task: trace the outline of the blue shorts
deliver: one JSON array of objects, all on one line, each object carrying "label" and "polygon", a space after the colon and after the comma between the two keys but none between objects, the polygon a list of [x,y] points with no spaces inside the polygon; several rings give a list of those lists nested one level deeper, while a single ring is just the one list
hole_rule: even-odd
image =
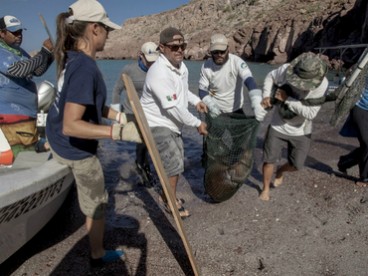
[{"label": "blue shorts", "polygon": [[291,136],[282,134],[275,130],[270,126],[267,132],[264,144],[264,163],[276,163],[281,157],[282,150],[285,144],[287,144],[288,150],[287,158],[289,163],[294,166],[298,170],[303,168],[306,159],[310,148],[311,139],[311,135],[295,136]]},{"label": "blue shorts", "polygon": [[182,136],[178,134],[165,127],[152,127],[151,130],[154,139],[164,167],[166,173],[168,177],[178,175],[184,172],[184,151],[183,142],[181,137]]}]

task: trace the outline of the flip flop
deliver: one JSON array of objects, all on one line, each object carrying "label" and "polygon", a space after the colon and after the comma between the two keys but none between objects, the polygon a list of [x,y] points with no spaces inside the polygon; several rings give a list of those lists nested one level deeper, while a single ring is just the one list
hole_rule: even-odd
[{"label": "flip flop", "polygon": [[176,198],[177,203],[180,205],[184,204],[185,202],[186,201],[182,198]]},{"label": "flip flop", "polygon": [[[159,204],[168,214],[172,215],[172,213],[168,204],[168,203],[163,200],[162,197],[159,197]],[[187,209],[180,205],[180,207],[178,207],[178,211],[181,218],[184,219],[190,216],[190,214]],[[184,200],[182,199],[177,199],[177,203],[179,203],[179,201],[184,202]]]}]

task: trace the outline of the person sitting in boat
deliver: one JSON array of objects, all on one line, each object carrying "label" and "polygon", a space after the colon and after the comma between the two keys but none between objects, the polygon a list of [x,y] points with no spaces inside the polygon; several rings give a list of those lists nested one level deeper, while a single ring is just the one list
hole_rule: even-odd
[{"label": "person sitting in boat", "polygon": [[37,88],[35,83],[32,79],[33,76],[40,76],[45,73],[53,61],[53,46],[50,39],[46,39],[43,43],[41,50],[32,58],[25,50],[21,48],[23,28],[21,21],[15,17],[10,15],[0,18],[0,75],[1,79],[0,84],[0,128],[16,156],[16,151],[31,147],[35,147],[36,151],[42,151],[46,150],[45,139],[39,140],[36,122],[38,109],[37,92]]}]

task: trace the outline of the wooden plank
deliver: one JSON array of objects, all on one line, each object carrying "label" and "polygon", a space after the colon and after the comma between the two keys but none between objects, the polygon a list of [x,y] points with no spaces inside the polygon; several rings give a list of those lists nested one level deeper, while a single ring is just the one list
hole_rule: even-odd
[{"label": "wooden plank", "polygon": [[136,119],[144,141],[150,154],[152,161],[157,173],[164,192],[168,201],[169,206],[172,213],[179,233],[190,261],[193,271],[196,275],[200,275],[192,250],[184,230],[182,220],[176,206],[176,196],[174,195],[170,185],[169,180],[164,169],[162,162],[147,121],[138,97],[135,88],[131,79],[128,75],[122,73],[122,78],[124,82],[128,97],[134,114]]}]

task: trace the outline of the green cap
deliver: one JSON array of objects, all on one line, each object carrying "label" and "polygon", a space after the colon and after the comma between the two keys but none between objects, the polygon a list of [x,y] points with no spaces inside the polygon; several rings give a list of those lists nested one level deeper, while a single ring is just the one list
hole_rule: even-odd
[{"label": "green cap", "polygon": [[286,74],[286,79],[287,83],[296,88],[300,90],[306,91],[315,89],[322,83],[323,79],[327,72],[327,66],[315,53],[308,52],[300,55],[292,61],[287,69]]}]

